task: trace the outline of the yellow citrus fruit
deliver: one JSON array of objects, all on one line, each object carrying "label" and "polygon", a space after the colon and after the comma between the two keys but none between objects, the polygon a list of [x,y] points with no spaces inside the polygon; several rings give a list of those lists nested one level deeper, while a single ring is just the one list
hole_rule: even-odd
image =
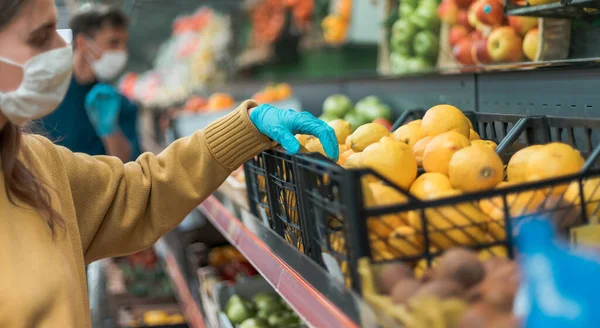
[{"label": "yellow citrus fruit", "polygon": [[472,131],[474,129],[473,125],[470,119],[467,118],[468,123],[469,125],[469,127]]},{"label": "yellow citrus fruit", "polygon": [[[588,218],[591,222],[598,223],[600,215],[600,178],[594,178],[583,181],[583,196],[585,204],[586,212]],[[578,182],[573,182],[568,187],[564,194],[564,200],[576,206],[580,206],[581,202],[580,187]]]},{"label": "yellow citrus fruit", "polygon": [[417,165],[416,160],[411,148],[406,144],[389,137],[383,137],[380,141],[369,146],[362,151],[362,163],[365,167],[369,167],[383,176],[396,185],[405,189],[408,189],[417,176]]},{"label": "yellow citrus fruit", "polygon": [[426,137],[421,139],[414,144],[413,148],[413,152],[415,155],[417,162],[417,166],[422,167],[423,166],[422,161],[423,163],[423,154],[425,150],[426,147],[429,143],[434,137],[428,136]]},{"label": "yellow citrus fruit", "polygon": [[298,140],[301,145],[301,146],[305,147],[309,140],[314,138],[316,138],[310,135],[306,135],[298,134],[295,136],[297,140]]},{"label": "yellow citrus fruit", "polygon": [[490,148],[486,147],[472,145],[458,150],[452,157],[449,163],[448,172],[449,179],[453,187],[462,191],[471,192],[492,189],[503,180],[504,168],[502,161],[496,152]]},{"label": "yellow citrus fruit", "polygon": [[470,141],[463,135],[455,131],[449,131],[436,136],[428,144],[425,149],[423,156],[423,166],[426,172],[437,172],[448,175],[448,165],[454,153],[459,150],[470,145]]},{"label": "yellow citrus fruit", "polygon": [[322,145],[319,139],[317,138],[313,138],[309,140],[308,141],[305,147],[308,151],[309,152],[317,152],[323,154],[321,155],[325,155],[325,153]]},{"label": "yellow citrus fruit", "polygon": [[414,124],[420,126],[422,124],[422,120],[420,119],[416,120],[414,120],[407,123],[405,124],[408,125]]},{"label": "yellow citrus fruit", "polygon": [[[428,235],[432,245],[439,249],[444,249],[455,246],[467,246],[477,244],[485,240],[487,232],[487,216],[482,212],[477,203],[471,202],[464,202],[455,204],[435,207],[426,209],[425,214],[428,225]],[[422,231],[421,219],[418,213],[411,212],[410,221],[412,226],[418,231]],[[462,193],[458,190],[453,189],[444,191],[438,193],[436,198],[441,198],[457,196]]]},{"label": "yellow citrus fruit", "polygon": [[[400,213],[395,213],[393,214],[383,215],[379,217],[368,219],[367,224],[370,233],[382,238],[387,237],[392,231],[398,227],[407,225],[408,223],[407,218]],[[406,203],[407,197],[393,188],[380,182],[369,183],[370,193],[373,198],[374,206],[397,205]]]},{"label": "yellow citrus fruit", "polygon": [[472,140],[471,143],[473,145],[483,146],[491,149],[495,151],[497,147],[497,144],[494,142],[490,140]]},{"label": "yellow citrus fruit", "polygon": [[340,154],[341,154],[349,149],[349,147],[344,144],[338,144],[339,155]]},{"label": "yellow citrus fruit", "polygon": [[368,123],[363,125],[358,128],[348,137],[351,148],[356,152],[362,151],[368,146],[379,141],[383,136],[389,136],[389,132],[387,128],[380,124],[374,123]]},{"label": "yellow citrus fruit", "polygon": [[397,257],[417,256],[423,252],[423,246],[420,236],[414,228],[407,226],[400,226],[395,229],[390,234],[387,239],[388,249],[391,253]]},{"label": "yellow citrus fruit", "polygon": [[507,180],[513,182],[521,182],[526,181],[525,172],[526,167],[530,157],[534,152],[543,147],[542,145],[533,145],[522,149],[516,152],[510,159],[507,166]]},{"label": "yellow citrus fruit", "polygon": [[474,130],[472,128],[470,129],[469,140],[473,141],[474,140],[480,140],[481,138],[479,134]]},{"label": "yellow citrus fruit", "polygon": [[527,180],[538,180],[551,178],[576,173],[580,171],[584,164],[584,159],[578,151],[567,144],[555,142],[555,143],[546,144],[530,155],[525,172],[525,176]]},{"label": "yellow citrus fruit", "polygon": [[338,162],[338,165],[344,166],[348,158],[355,153],[352,149],[348,149],[343,152],[342,153],[340,148],[340,154],[337,164]]},{"label": "yellow citrus fruit", "polygon": [[327,124],[330,126],[334,129],[337,139],[339,144],[344,144],[346,140],[347,137],[352,133],[352,129],[350,123],[346,121],[340,119],[336,119],[336,120],[331,121]]},{"label": "yellow citrus fruit", "polygon": [[420,140],[426,136],[418,124],[409,124],[407,125],[403,125],[393,132],[393,137],[397,140],[405,143],[412,148],[416,142]]},{"label": "yellow citrus fruit", "polygon": [[440,192],[453,189],[453,188],[447,176],[441,173],[433,172],[429,172],[421,175],[414,181],[410,188],[410,193],[419,198],[424,199],[433,197]]},{"label": "yellow citrus fruit", "polygon": [[438,105],[429,109],[425,114],[422,120],[421,127],[427,136],[436,136],[446,132],[453,131],[461,134],[467,138],[469,138],[470,132],[470,128],[469,119],[456,107],[449,105]]}]

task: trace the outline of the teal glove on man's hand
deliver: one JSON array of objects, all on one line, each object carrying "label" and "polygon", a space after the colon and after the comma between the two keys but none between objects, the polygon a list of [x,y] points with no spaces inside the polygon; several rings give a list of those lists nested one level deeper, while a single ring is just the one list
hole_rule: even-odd
[{"label": "teal glove on man's hand", "polygon": [[85,101],[85,108],[88,116],[99,137],[104,137],[114,133],[119,129],[118,122],[119,113],[121,108],[121,99],[122,97],[114,87],[106,84],[96,84],[87,95]]},{"label": "teal glove on man's hand", "polygon": [[286,110],[275,107],[267,104],[263,104],[251,110],[250,119],[260,132],[278,143],[290,153],[295,154],[300,151],[300,144],[294,135],[297,134],[307,134],[315,136],[319,138],[324,150],[328,157],[337,162],[339,155],[339,148],[336,136],[334,130],[323,121],[316,118],[311,114],[307,112],[296,112],[290,109]]}]

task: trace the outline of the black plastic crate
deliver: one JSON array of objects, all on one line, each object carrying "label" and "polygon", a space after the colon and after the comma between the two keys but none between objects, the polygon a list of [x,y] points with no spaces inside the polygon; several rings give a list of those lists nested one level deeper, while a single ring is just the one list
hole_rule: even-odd
[{"label": "black plastic crate", "polygon": [[[323,257],[316,259],[334,273],[340,272],[347,285],[360,291],[360,281],[356,271],[358,258],[367,256],[375,263],[400,260],[410,262],[424,269],[448,246],[467,246],[491,254],[512,256],[512,232],[518,230],[515,224],[517,218],[543,215],[553,217],[563,232],[567,232],[570,228],[584,223],[597,212],[596,202],[600,200],[600,182],[597,190],[586,187],[586,193],[594,195],[592,202],[578,194],[584,188],[582,182],[598,175],[595,171],[547,181],[430,201],[423,201],[415,198],[406,191],[393,185],[379,174],[370,170],[346,170],[318,155],[300,155],[295,158],[300,178],[304,211],[313,222],[310,226],[314,227],[311,240],[314,249],[321,249]],[[482,139],[492,140],[498,143],[497,151],[506,163],[514,152],[529,145],[560,141],[573,145],[587,157],[593,150],[591,146],[599,135],[600,121],[539,116],[535,117],[466,112]],[[408,200],[404,203],[391,206],[369,208],[364,204],[362,182],[368,178],[382,181]],[[408,222],[411,229],[397,229],[386,224],[387,220]],[[374,226],[380,231],[395,232],[384,237],[371,233]],[[332,260],[336,260],[339,270],[332,267]],[[418,119],[420,115],[412,113],[412,119]],[[589,160],[586,168],[590,167],[594,160]],[[588,211],[580,211],[585,206]]]},{"label": "black plastic crate", "polygon": [[268,226],[274,230],[275,226],[272,217],[268,198],[266,172],[266,162],[262,153],[261,153],[244,164],[244,171],[247,189],[248,201],[250,212],[256,217],[267,221]]}]

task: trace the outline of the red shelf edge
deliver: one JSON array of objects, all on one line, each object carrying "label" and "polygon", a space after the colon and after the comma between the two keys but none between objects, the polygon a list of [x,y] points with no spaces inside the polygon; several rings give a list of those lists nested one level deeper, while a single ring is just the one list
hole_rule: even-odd
[{"label": "red shelf edge", "polygon": [[248,229],[225,208],[214,196],[210,196],[199,207],[209,220],[255,267],[263,276],[307,323],[314,327],[336,327],[355,328],[359,327],[338,308],[305,280],[292,268],[283,261],[261,240]]}]

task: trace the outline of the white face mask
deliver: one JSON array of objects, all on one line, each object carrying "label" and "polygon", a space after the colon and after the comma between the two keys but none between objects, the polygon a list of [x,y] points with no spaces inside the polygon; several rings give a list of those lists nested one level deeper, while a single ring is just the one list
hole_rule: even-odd
[{"label": "white face mask", "polygon": [[8,92],[0,92],[0,111],[14,124],[19,125],[46,116],[55,110],[62,101],[70,84],[73,68],[73,54],[71,46],[67,46],[42,53],[31,58],[24,64],[19,64],[9,59],[0,57],[0,61],[23,68],[23,79],[18,89]]},{"label": "white face mask", "polygon": [[[102,57],[96,60],[89,56],[87,58],[97,79],[103,81],[109,81],[117,77],[122,71],[127,63],[128,57],[127,52],[122,50],[108,50],[103,52]],[[102,52],[92,39],[93,44],[90,45],[96,52]]]}]

